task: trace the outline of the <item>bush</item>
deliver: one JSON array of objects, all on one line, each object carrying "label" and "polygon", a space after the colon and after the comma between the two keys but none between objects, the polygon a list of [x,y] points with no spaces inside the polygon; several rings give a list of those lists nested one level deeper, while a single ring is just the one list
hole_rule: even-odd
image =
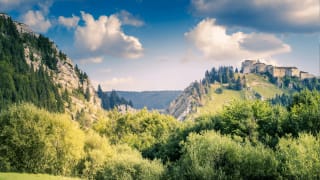
[{"label": "bush", "polygon": [[176,129],[178,122],[173,117],[166,115],[161,114],[157,112],[149,112],[145,109],[136,112],[123,114],[116,111],[112,111],[108,113],[109,118],[97,122],[93,125],[93,129],[97,131],[100,135],[104,135],[109,138],[112,144],[125,143],[141,151],[145,150],[151,147],[153,145],[165,141],[172,132]]},{"label": "bush", "polygon": [[222,94],[223,93],[223,89],[221,88],[217,88],[215,91],[216,94]]},{"label": "bush", "polygon": [[14,105],[0,113],[0,164],[0,171],[13,171],[35,173],[45,173],[67,175],[71,175],[78,161],[83,155],[83,142],[84,134],[68,116],[59,114],[48,113],[47,111],[38,109],[34,106],[30,104],[22,104],[20,105]]},{"label": "bush", "polygon": [[300,134],[299,139],[288,138],[284,138],[280,139],[277,149],[277,156],[281,164],[280,169],[281,173],[285,178],[292,179],[318,179],[320,174],[320,144],[319,139],[311,135],[307,134]]},{"label": "bush", "polygon": [[216,132],[211,131],[201,134],[190,134],[187,140],[184,144],[183,155],[180,161],[176,165],[171,172],[173,179],[247,179],[270,178],[274,178],[278,176],[277,173],[278,162],[272,150],[261,145],[253,146],[247,143],[243,143],[237,142],[226,136],[222,136]]},{"label": "bush", "polygon": [[138,151],[134,150],[127,146],[119,145],[114,147],[116,154],[106,162],[103,168],[97,174],[95,179],[108,180],[108,179],[113,180],[127,180],[132,179],[147,180],[151,179],[154,180],[161,179],[164,172],[164,168],[160,161],[155,160],[153,161],[143,159]]}]

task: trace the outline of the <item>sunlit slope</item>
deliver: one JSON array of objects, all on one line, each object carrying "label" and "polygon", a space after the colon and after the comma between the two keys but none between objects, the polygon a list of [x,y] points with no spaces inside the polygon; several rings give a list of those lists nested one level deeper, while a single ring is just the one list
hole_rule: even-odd
[{"label": "sunlit slope", "polygon": [[200,115],[209,114],[213,114],[221,110],[222,110],[223,106],[234,100],[257,99],[267,100],[267,99],[275,97],[277,94],[288,93],[287,90],[282,89],[271,83],[264,76],[252,74],[239,75],[241,76],[245,76],[246,82],[247,87],[240,91],[229,89],[227,88],[228,84],[224,84],[222,85],[218,83],[211,85],[210,91],[202,100],[202,106],[198,107],[196,112],[189,115],[187,119],[192,119]]}]

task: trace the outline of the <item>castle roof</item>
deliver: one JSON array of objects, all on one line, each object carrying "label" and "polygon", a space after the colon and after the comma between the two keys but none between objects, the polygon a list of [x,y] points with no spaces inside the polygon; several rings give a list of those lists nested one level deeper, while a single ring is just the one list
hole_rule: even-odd
[{"label": "castle roof", "polygon": [[296,67],[286,67],[280,66],[282,67],[276,67],[274,68],[281,69],[299,69]]}]

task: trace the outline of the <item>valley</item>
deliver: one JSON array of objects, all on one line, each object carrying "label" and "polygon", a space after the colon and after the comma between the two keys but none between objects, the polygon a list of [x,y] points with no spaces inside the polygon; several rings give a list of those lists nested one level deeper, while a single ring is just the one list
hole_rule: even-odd
[{"label": "valley", "polygon": [[[260,27],[245,27],[240,23],[229,26],[239,10],[255,14],[259,12],[261,7],[281,14],[271,1],[260,3],[248,1],[244,3],[194,0],[187,3],[161,1],[133,1],[128,4],[121,2],[102,2],[46,1],[0,1],[0,18],[0,180],[45,179],[149,180],[212,179],[319,179],[320,170],[320,78],[313,74],[309,63],[314,61],[313,55],[308,54],[309,61],[296,61],[303,55],[292,53],[306,41],[300,34],[305,27],[300,28],[312,18],[297,24],[290,20],[290,24],[285,24],[286,18],[274,18],[273,27],[280,23],[290,27],[270,28],[267,22]],[[294,2],[278,2],[287,14],[304,15],[304,11],[295,12],[300,7],[308,6],[303,3],[296,7]],[[276,65],[262,59],[249,59],[246,57],[283,57],[283,63],[294,57],[290,63],[301,66]],[[297,29],[294,35],[301,38],[291,47],[292,29]],[[245,23],[260,22],[261,15],[251,17],[256,19],[245,19]],[[133,14],[123,8],[134,9],[142,14]],[[317,31],[312,28],[308,33],[309,38]],[[72,17],[65,17],[66,13],[72,10]],[[292,56],[275,56],[289,52]],[[236,18],[240,21],[243,15],[241,11]],[[178,90],[146,90],[156,89],[184,89]],[[147,89],[144,91],[131,91],[131,89]],[[198,73],[205,69],[200,79]],[[73,15],[74,8],[80,11]],[[188,25],[197,23],[192,29]],[[101,11],[110,15],[100,15]],[[225,19],[231,21],[224,24]],[[229,17],[230,9],[233,14]]]}]

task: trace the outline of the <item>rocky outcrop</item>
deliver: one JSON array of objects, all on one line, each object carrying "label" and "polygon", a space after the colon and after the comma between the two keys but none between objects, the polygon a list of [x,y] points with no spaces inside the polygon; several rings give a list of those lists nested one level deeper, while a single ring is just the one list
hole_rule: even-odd
[{"label": "rocky outcrop", "polygon": [[202,105],[201,101],[201,97],[204,95],[200,87],[201,87],[199,83],[195,82],[194,82],[184,90],[182,94],[177,98],[173,101],[170,104],[169,108],[167,109],[167,113],[175,117],[176,118],[180,121],[182,121],[186,119],[188,115],[194,112],[196,112],[197,107],[198,107]]},{"label": "rocky outcrop", "polygon": [[[25,59],[28,64],[36,71],[41,67],[47,72],[59,89],[60,94],[67,92],[70,97],[70,101],[65,105],[67,113],[68,112],[75,118],[76,113],[80,111],[86,111],[94,117],[95,112],[101,109],[101,100],[97,95],[95,90],[89,78],[87,77],[81,79],[77,70],[83,73],[82,71],[76,68],[71,59],[61,52],[53,42],[51,42],[53,51],[54,52],[53,56],[57,59],[56,69],[52,70],[43,63],[44,57],[42,57],[40,50],[27,43],[24,44],[24,49]],[[15,22],[18,31],[21,35],[26,33],[30,35],[35,38],[39,38],[39,35],[33,32],[27,25],[17,22]],[[89,96],[85,97],[86,92]]]}]

